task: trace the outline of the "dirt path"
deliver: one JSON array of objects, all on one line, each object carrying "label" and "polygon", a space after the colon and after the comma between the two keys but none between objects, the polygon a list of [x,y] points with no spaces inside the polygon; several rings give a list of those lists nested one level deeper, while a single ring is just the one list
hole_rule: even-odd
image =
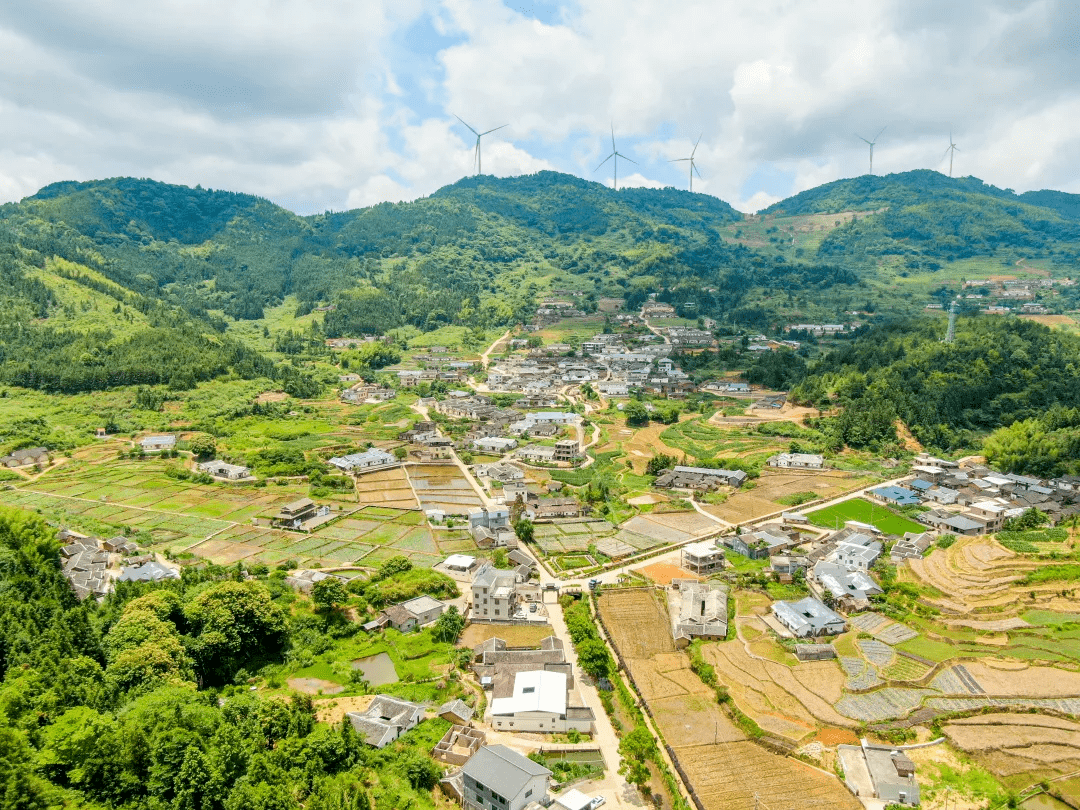
[{"label": "dirt path", "polygon": [[500,343],[507,339],[510,335],[510,331],[509,329],[498,338],[482,353],[480,358],[481,360],[482,367],[486,370],[489,364],[491,354],[499,343]]}]

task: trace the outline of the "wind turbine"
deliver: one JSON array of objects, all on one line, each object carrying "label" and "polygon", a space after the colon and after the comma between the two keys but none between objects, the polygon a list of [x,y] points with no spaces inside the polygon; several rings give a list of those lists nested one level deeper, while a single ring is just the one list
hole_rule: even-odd
[{"label": "wind turbine", "polygon": [[886,127],[883,127],[872,141],[866,139],[861,136],[857,135],[857,137],[869,145],[870,149],[870,169],[869,173],[873,175],[873,153],[876,142],[880,136],[884,131]]},{"label": "wind turbine", "polygon": [[455,117],[473,133],[476,137],[476,141],[474,155],[474,164],[477,170],[477,175],[482,174],[481,147],[481,138],[486,135],[504,128],[509,125],[505,125],[480,133],[462,119],[455,114]]},{"label": "wind turbine", "polygon": [[637,165],[637,163],[624,155],[617,150],[615,142],[612,123],[611,134],[612,145],[613,151],[597,167],[594,172],[599,170],[608,160],[614,159],[614,173],[613,188],[617,191],[617,162],[619,157]]},{"label": "wind turbine", "polygon": [[687,158],[669,160],[669,162],[689,162],[690,166],[690,184],[689,189],[691,193],[692,191],[693,176],[696,171],[700,180],[701,174],[697,171],[694,157],[697,148],[704,133],[702,133],[695,143],[691,155]]},{"label": "wind turbine", "polygon": [[949,173],[949,177],[952,178],[953,168],[953,161],[954,153],[959,150],[957,145],[952,141],[952,134],[950,130],[950,144],[945,153],[949,155],[950,164]]}]

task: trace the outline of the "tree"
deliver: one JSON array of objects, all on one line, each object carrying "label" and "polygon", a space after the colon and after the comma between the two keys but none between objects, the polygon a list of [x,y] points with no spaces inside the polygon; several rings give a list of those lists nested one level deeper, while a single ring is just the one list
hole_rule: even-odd
[{"label": "tree", "polygon": [[656,746],[652,735],[644,725],[638,725],[621,739],[619,745],[619,752],[622,758],[619,768],[619,773],[625,776],[628,782],[642,789],[648,784],[651,776],[648,767],[648,760],[656,755]]},{"label": "tree", "polygon": [[580,667],[594,678],[603,678],[609,676],[612,659],[604,642],[598,638],[586,638],[576,645]]},{"label": "tree", "polygon": [[219,683],[229,682],[238,668],[251,657],[276,651],[284,640],[286,626],[284,611],[271,600],[270,592],[259,581],[215,583],[194,597],[185,607],[184,615],[194,639],[190,647],[204,678]]},{"label": "tree", "polygon": [[198,433],[191,437],[188,441],[189,450],[199,459],[211,459],[216,453],[216,441],[212,435],[204,433]]},{"label": "tree", "polygon": [[649,413],[644,404],[640,401],[635,399],[631,399],[624,406],[624,414],[626,418],[626,422],[627,426],[643,427],[648,425],[649,421]]},{"label": "tree", "polygon": [[312,600],[319,611],[329,611],[345,603],[348,599],[348,593],[343,583],[336,577],[329,576],[313,584],[312,592]]},{"label": "tree", "polygon": [[398,461],[403,461],[407,456],[407,450],[404,446],[400,446],[394,449],[393,453],[395,457]]},{"label": "tree", "polygon": [[534,526],[531,520],[523,518],[517,521],[513,525],[514,531],[519,540],[524,543],[532,542],[534,538]]},{"label": "tree", "polygon": [[376,574],[372,577],[372,581],[380,581],[411,570],[413,566],[412,562],[405,556],[398,555],[390,558],[382,564]]},{"label": "tree", "polygon": [[670,469],[674,464],[676,460],[674,457],[666,454],[660,454],[652,457],[647,464],[646,469],[646,474],[653,476],[658,476],[665,470]]},{"label": "tree", "polygon": [[433,629],[433,636],[438,640],[447,643],[456,643],[465,625],[464,619],[455,605],[451,605],[439,618],[436,622]]}]

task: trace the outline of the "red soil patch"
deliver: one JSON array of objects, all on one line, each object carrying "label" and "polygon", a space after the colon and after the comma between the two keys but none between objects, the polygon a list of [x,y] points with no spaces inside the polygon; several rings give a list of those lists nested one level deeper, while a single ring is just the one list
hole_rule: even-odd
[{"label": "red soil patch", "polygon": [[667,563],[655,563],[636,570],[658,584],[665,585],[669,585],[674,578],[687,578],[697,580],[701,579],[698,576],[680,567]]}]

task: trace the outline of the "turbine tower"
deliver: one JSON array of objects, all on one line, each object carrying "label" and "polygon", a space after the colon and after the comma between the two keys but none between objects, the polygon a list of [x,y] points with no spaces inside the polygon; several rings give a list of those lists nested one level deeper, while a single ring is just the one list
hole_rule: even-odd
[{"label": "turbine tower", "polygon": [[951,179],[953,172],[953,161],[954,153],[959,150],[957,145],[952,141],[952,134],[950,130],[950,145],[947,149],[945,154],[949,155],[950,164],[949,169],[949,176]]},{"label": "turbine tower", "polygon": [[873,153],[876,142],[880,136],[884,131],[886,127],[883,127],[872,141],[864,138],[858,135],[857,136],[861,140],[868,144],[870,149],[870,167],[869,174],[873,175]]},{"label": "turbine tower", "polygon": [[594,172],[599,170],[608,160],[614,159],[614,167],[613,188],[617,191],[617,162],[620,157],[636,165],[637,163],[624,155],[617,150],[615,142],[612,123],[611,134],[612,147],[613,151],[594,169]]},{"label": "turbine tower", "polygon": [[702,133],[695,143],[691,154],[688,158],[674,159],[668,162],[689,162],[690,178],[689,190],[692,194],[693,177],[696,172],[700,180],[701,176],[697,169],[694,161],[694,157],[697,148],[704,133]]},{"label": "turbine tower", "polygon": [[462,119],[455,114],[455,117],[473,133],[476,137],[474,156],[474,164],[476,167],[476,175],[482,174],[481,147],[481,138],[505,127],[509,125],[503,125],[481,133],[476,130]]}]

